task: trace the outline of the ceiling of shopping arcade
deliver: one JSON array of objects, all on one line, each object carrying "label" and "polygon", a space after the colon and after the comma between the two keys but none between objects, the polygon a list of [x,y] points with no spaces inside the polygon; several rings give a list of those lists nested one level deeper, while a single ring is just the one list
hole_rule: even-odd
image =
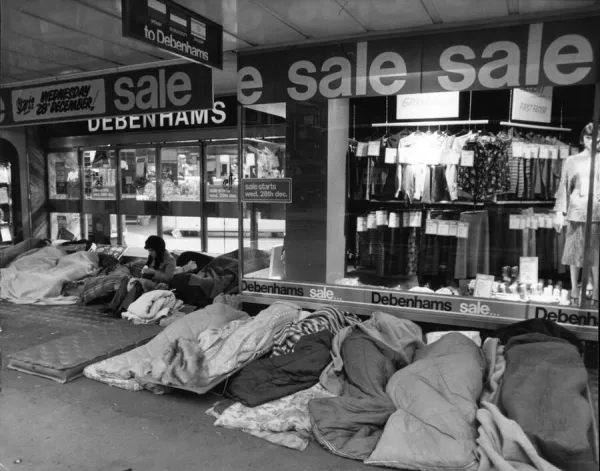
[{"label": "ceiling of shopping arcade", "polygon": [[[420,31],[447,26],[459,26],[466,23],[485,23],[565,14],[569,11],[600,11],[600,0],[176,0],[182,5],[222,25],[224,32],[223,44],[224,54],[223,70],[214,70],[215,94],[233,93],[236,87],[236,52],[268,46],[309,43],[321,40],[358,37],[368,34],[402,31]],[[135,40],[121,37],[121,0],[0,0],[1,11],[0,62],[0,84],[4,86],[25,85],[88,74],[103,70],[108,71],[125,66],[143,66],[165,61],[182,61],[169,53]]]}]

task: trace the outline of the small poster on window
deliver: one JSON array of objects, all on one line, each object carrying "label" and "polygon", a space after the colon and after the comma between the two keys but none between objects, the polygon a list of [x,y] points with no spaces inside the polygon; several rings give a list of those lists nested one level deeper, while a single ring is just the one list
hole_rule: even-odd
[{"label": "small poster on window", "polygon": [[9,204],[9,198],[7,188],[0,188],[0,204]]},{"label": "small poster on window", "polygon": [[55,163],[56,181],[56,194],[67,194],[67,183],[65,163],[60,161]]}]

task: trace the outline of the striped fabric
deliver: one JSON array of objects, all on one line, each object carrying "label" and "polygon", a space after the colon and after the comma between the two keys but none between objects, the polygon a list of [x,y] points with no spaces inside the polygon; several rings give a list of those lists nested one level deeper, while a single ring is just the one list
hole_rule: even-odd
[{"label": "striped fabric", "polygon": [[271,356],[278,356],[293,352],[296,345],[300,339],[304,336],[325,330],[330,330],[335,336],[342,328],[362,322],[359,317],[351,313],[343,312],[330,307],[317,310],[308,317],[297,322],[285,324],[276,334],[274,340],[274,344]]},{"label": "striped fabric", "polygon": [[85,285],[81,297],[81,304],[87,304],[96,299],[113,294],[119,287],[121,282],[130,276],[130,270],[125,266],[119,266],[113,271],[107,275],[96,276],[85,280]]}]

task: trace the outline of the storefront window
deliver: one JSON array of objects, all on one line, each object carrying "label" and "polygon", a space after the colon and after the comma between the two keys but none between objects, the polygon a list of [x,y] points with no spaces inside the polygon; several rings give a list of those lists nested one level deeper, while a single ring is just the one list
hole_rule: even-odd
[{"label": "storefront window", "polygon": [[73,240],[81,238],[81,221],[79,213],[50,213],[50,233],[52,239],[63,240]]},{"label": "storefront window", "polygon": [[80,179],[77,152],[57,152],[48,154],[48,179],[49,197],[56,200],[63,199],[79,199],[81,191],[80,188]]},{"label": "storefront window", "polygon": [[201,167],[200,150],[199,146],[192,146],[190,147],[169,147],[161,148],[161,160],[162,170],[161,174],[162,182],[162,201],[187,201],[200,202],[201,176]]},{"label": "storefront window", "polygon": [[156,201],[156,152],[154,148],[135,148],[133,149],[120,149],[119,151],[121,170],[121,186],[122,198],[125,200],[152,201]]},{"label": "storefront window", "polygon": [[[294,283],[323,283],[334,286],[386,290],[420,296],[482,298],[518,303],[542,303],[576,307],[598,304],[600,184],[590,193],[590,182],[599,176],[591,167],[591,153],[594,87],[587,85],[524,91],[545,106],[546,125],[506,115],[518,98],[518,90],[457,92],[454,119],[444,120],[443,97],[437,97],[440,119],[400,119],[399,108],[407,103],[403,96],[327,100],[318,102],[290,102],[287,106],[286,165],[271,165],[272,156],[253,143],[246,144],[243,163],[244,181],[241,193],[248,219],[244,220],[245,247],[271,251],[271,270],[244,271],[245,278],[277,279]],[[249,187],[253,180],[269,182],[282,177],[291,177],[292,199],[280,213],[285,240],[277,242],[260,226],[266,212],[269,222],[276,218],[271,214],[276,196],[261,186]],[[591,200],[593,208],[589,220],[587,205]],[[415,95],[418,102],[429,99],[425,96]],[[272,192],[286,193],[275,185]],[[583,266],[589,267],[589,275],[584,275]]]}]

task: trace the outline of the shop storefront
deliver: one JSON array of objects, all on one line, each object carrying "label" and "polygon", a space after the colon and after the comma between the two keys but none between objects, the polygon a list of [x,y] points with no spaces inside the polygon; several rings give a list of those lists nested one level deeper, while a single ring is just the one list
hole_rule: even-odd
[{"label": "shop storefront", "polygon": [[[597,341],[600,192],[597,150],[600,107],[598,17],[515,25],[491,29],[450,31],[424,35],[355,40],[341,43],[240,53],[238,64],[238,101],[244,105],[276,108],[285,117],[286,175],[290,188],[281,187],[269,175],[242,181],[240,211],[254,213],[256,204],[284,206],[284,241],[271,241],[269,269],[253,273],[246,259],[241,286],[244,302],[269,303],[284,297],[307,307],[334,305],[369,314],[375,309],[394,312],[418,321],[488,328],[530,318],[545,318],[569,326],[583,338]],[[245,247],[266,249],[267,244],[259,232],[254,240],[239,239]],[[251,231],[255,216],[244,222],[244,232]],[[244,138],[251,128],[240,122],[240,133]],[[246,150],[241,165],[254,157]]]},{"label": "shop storefront", "polygon": [[[42,133],[48,137],[47,163],[48,209],[50,216],[50,234],[52,238],[84,237],[97,243],[126,245],[131,248],[143,248],[145,240],[151,234],[163,235],[170,250],[193,250],[214,253],[228,252],[237,248],[238,220],[237,190],[239,175],[239,144],[237,138],[238,106],[235,96],[216,97],[212,109],[93,119],[71,123],[46,126]],[[249,109],[244,112],[249,131],[241,147],[247,152],[272,154],[270,169],[275,172],[284,167],[285,143],[281,117]],[[283,222],[275,211],[265,215],[266,226],[272,225],[274,230],[262,231],[265,237],[281,240]],[[256,163],[242,168],[248,176],[257,170]]]}]

